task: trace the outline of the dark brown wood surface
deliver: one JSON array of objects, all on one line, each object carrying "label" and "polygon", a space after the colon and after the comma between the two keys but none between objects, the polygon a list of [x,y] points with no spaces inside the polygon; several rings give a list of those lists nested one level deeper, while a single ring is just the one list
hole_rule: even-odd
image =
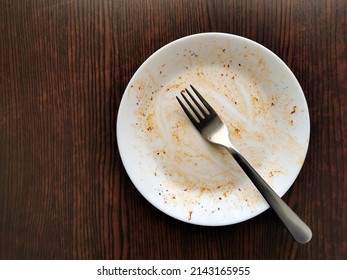
[{"label": "dark brown wood surface", "polygon": [[[86,0],[36,1],[4,0],[0,3],[0,259],[347,259],[347,247],[346,128],[347,61],[346,44],[346,1],[320,0],[273,1],[263,0],[247,1],[149,0],[145,1],[125,0],[96,1]],[[116,136],[116,121],[119,104],[127,83],[144,60],[160,47],[185,35],[210,31],[217,31],[241,35],[256,41],[273,51],[291,68],[302,86],[309,106],[311,122],[311,136],[308,154],[301,173],[284,199],[312,228],[314,238],[308,245],[300,245],[294,242],[273,212],[269,210],[253,219],[236,225],[212,228],[190,225],[171,218],[157,210],[144,199],[131,182],[123,166],[118,152]]]}]

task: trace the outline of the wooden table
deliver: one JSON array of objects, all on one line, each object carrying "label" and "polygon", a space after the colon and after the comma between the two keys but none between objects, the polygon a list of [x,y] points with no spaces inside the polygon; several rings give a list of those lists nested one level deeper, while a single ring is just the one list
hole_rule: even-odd
[{"label": "wooden table", "polygon": [[[38,1],[5,0],[0,2],[0,223],[0,259],[343,259],[347,259],[346,152],[346,96],[347,90],[346,1],[298,1],[208,1],[188,0],[172,1],[156,0],[138,1],[132,0],[88,1],[84,0]],[[308,154],[301,173],[284,199],[312,228],[314,238],[308,245],[296,244],[271,209],[244,223],[221,227],[200,227],[180,222],[160,212],[145,200],[133,185],[124,169],[118,152],[116,136],[116,120],[119,104],[127,83],[143,61],[159,48],[187,34],[215,31],[240,35],[258,42],[276,53],[292,70],[303,88],[309,106],[311,122],[311,136]]]}]

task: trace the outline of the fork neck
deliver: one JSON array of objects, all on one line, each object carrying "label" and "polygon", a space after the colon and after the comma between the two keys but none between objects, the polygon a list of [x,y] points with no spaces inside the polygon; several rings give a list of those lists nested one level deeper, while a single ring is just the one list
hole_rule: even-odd
[{"label": "fork neck", "polygon": [[234,146],[230,144],[231,145],[224,146],[227,150],[233,157],[237,156],[241,155],[240,154]]}]

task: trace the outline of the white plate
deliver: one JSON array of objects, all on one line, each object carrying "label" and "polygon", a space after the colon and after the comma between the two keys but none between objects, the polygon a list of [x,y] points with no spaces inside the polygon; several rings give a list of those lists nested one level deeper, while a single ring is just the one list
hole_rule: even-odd
[{"label": "white plate", "polygon": [[136,72],[127,86],[120,105],[117,120],[117,137],[120,154],[127,173],[138,190],[150,203],[170,216],[189,223],[213,226],[233,224],[253,217],[267,209],[268,205],[231,156],[225,151],[206,142],[194,128],[175,99],[181,90],[193,84],[221,116],[228,126],[232,142],[235,146],[273,188],[278,195],[282,196],[294,182],[303,164],[308,147],[310,130],[308,107],[300,85],[291,71],[275,54],[259,44],[245,38],[229,34],[217,33],[203,33],[182,38],[164,46],[147,59]]}]

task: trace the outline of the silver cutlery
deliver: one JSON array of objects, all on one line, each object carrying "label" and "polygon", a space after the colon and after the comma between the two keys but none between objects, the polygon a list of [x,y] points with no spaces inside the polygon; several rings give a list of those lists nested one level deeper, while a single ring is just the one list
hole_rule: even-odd
[{"label": "silver cutlery", "polygon": [[[216,112],[194,87],[190,85],[195,94],[200,99],[201,103],[194,97],[188,89],[185,89],[186,94],[182,90],[181,94],[185,102],[176,96],[179,103],[189,119],[204,138],[211,143],[224,147],[234,158],[253,183],[258,190],[273,209],[282,221],[295,240],[300,243],[304,244],[310,241],[312,234],[311,230],[277,194],[273,190],[242,155],[232,144],[229,137],[229,133],[226,125]],[[191,102],[186,95],[187,94],[193,102]]]}]

